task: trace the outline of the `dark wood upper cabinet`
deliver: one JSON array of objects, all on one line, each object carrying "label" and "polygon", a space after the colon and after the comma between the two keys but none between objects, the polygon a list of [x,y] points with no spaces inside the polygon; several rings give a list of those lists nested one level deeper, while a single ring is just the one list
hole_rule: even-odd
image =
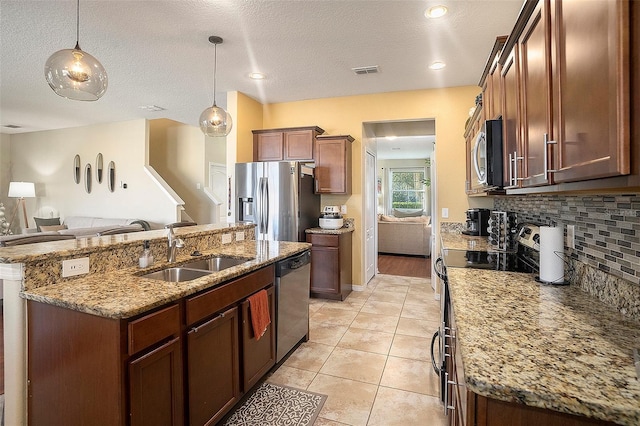
[{"label": "dark wood upper cabinet", "polygon": [[351,144],[355,139],[349,135],[337,135],[335,136],[318,136],[316,139],[316,144],[314,152],[316,188],[316,193],[325,194],[351,194]]},{"label": "dark wood upper cabinet", "polygon": [[504,176],[505,188],[511,188],[519,186],[519,179],[522,175],[522,166],[520,124],[519,73],[519,67],[517,59],[518,47],[516,44],[512,48],[501,67],[500,77],[502,89],[502,110],[503,130]]},{"label": "dark wood upper cabinet", "polygon": [[640,41],[639,5],[629,1],[527,0],[500,57],[502,89],[503,136],[505,147],[505,176],[510,194],[534,192],[615,189],[640,186],[640,168],[632,154],[640,144],[639,136],[632,137],[631,91],[640,81],[640,70],[631,46]]},{"label": "dark wood upper cabinet", "polygon": [[254,161],[312,161],[315,141],[316,136],[321,135],[325,131],[317,126],[304,127],[273,129],[253,130],[254,153],[253,158]]},{"label": "dark wood upper cabinet", "polygon": [[548,141],[553,140],[551,124],[552,115],[551,96],[551,50],[549,5],[547,1],[540,1],[533,12],[518,41],[520,73],[521,119],[521,150],[518,155],[523,158],[521,186],[529,186],[546,185],[550,182],[548,170],[551,169],[549,160]]},{"label": "dark wood upper cabinet", "polygon": [[[556,49],[554,59],[554,136],[556,144],[553,148],[553,181],[562,182],[621,175],[630,173],[630,18],[628,1],[605,1],[555,0],[550,3],[553,28],[552,38],[555,42]],[[640,46],[636,46],[636,55]],[[636,28],[640,22],[635,22]]]}]

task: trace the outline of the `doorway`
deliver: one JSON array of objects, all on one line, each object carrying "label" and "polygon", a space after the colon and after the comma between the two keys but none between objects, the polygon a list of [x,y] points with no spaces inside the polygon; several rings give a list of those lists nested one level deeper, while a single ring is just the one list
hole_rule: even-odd
[{"label": "doorway", "polygon": [[[364,174],[363,197],[363,220],[365,224],[364,259],[365,283],[369,280],[370,258],[375,258],[376,273],[381,273],[380,268],[386,269],[386,265],[394,265],[393,274],[402,275],[402,271],[397,269],[397,265],[406,269],[406,276],[411,276],[413,266],[408,266],[418,261],[422,275],[431,276],[430,254],[432,243],[430,237],[421,245],[428,248],[423,256],[405,258],[402,253],[384,253],[383,256],[392,255],[391,261],[386,257],[379,257],[378,224],[379,215],[390,215],[404,213],[408,210],[418,212],[422,220],[428,220],[434,214],[435,196],[431,189],[435,187],[435,177],[433,159],[435,144],[435,119],[420,119],[416,120],[392,121],[363,123]],[[393,184],[390,180],[390,169],[401,170],[407,168],[407,176],[412,174],[414,182],[413,186],[405,186],[404,191],[393,191]],[[368,219],[373,220],[373,244],[370,240],[367,224]],[[375,171],[370,168],[370,154],[375,159]],[[376,200],[375,207],[368,203],[371,199]]]}]

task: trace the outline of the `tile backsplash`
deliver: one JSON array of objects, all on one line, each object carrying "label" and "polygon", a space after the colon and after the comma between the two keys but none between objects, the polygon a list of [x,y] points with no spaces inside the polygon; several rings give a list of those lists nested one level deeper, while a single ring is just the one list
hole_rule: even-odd
[{"label": "tile backsplash", "polygon": [[547,226],[564,226],[566,236],[566,225],[575,225],[575,249],[565,248],[577,270],[577,279],[582,288],[615,307],[623,313],[640,321],[640,194],[612,194],[608,195],[532,195],[495,197],[494,202],[494,210],[517,212],[519,222],[529,222]]},{"label": "tile backsplash", "polygon": [[600,270],[636,284],[640,286],[640,194],[625,194],[621,195],[587,195],[583,196],[545,195],[512,196],[495,198],[495,210],[512,211],[517,213],[519,222],[526,221],[548,226],[558,226],[575,225],[575,248],[571,254],[573,258]]}]

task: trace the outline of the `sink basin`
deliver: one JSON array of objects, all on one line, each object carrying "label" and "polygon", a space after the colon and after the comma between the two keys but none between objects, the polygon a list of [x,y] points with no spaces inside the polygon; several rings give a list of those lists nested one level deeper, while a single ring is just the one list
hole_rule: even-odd
[{"label": "sink basin", "polygon": [[178,282],[189,281],[211,274],[211,271],[191,269],[180,267],[173,267],[143,275],[141,276],[144,278],[162,280],[166,282]]},{"label": "sink basin", "polygon": [[253,259],[249,258],[238,258],[226,257],[222,256],[220,257],[213,257],[190,262],[186,264],[181,265],[182,267],[187,268],[210,271],[215,272],[235,266],[239,265]]}]

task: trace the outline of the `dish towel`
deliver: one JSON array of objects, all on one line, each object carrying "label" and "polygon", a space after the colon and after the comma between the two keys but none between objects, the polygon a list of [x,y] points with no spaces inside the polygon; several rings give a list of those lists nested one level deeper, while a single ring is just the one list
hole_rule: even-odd
[{"label": "dish towel", "polygon": [[269,311],[269,305],[267,291],[265,290],[261,290],[248,298],[250,306],[251,321],[255,339],[258,340],[265,334],[267,327],[271,322]]}]

